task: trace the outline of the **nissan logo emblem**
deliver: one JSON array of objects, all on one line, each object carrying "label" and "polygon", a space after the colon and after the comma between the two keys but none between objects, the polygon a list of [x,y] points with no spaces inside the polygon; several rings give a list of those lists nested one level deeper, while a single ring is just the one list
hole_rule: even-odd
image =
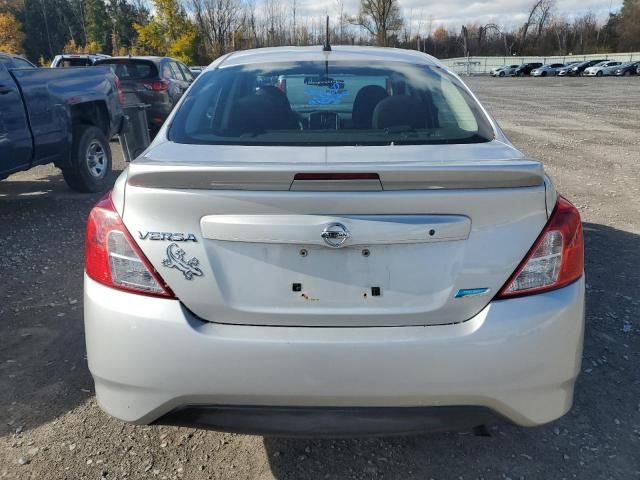
[{"label": "nissan logo emblem", "polygon": [[343,224],[339,223],[331,223],[325,227],[321,234],[321,236],[327,245],[333,248],[338,248],[342,247],[347,240],[351,236],[349,231]]}]

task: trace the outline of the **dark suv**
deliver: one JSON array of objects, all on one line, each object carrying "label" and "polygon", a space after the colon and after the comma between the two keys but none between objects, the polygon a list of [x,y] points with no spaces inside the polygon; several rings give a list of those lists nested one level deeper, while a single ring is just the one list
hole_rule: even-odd
[{"label": "dark suv", "polygon": [[516,69],[513,74],[515,76],[521,76],[530,75],[531,71],[542,66],[543,64],[538,62],[534,62],[532,63],[525,63],[521,65],[517,68]]},{"label": "dark suv", "polygon": [[114,57],[97,61],[95,65],[109,66],[120,80],[122,89],[125,95],[125,104],[137,104],[141,103],[149,105],[147,112],[151,133],[155,134],[162,125],[174,106],[195,78],[186,65],[175,59],[168,57],[136,56],[138,57]]}]

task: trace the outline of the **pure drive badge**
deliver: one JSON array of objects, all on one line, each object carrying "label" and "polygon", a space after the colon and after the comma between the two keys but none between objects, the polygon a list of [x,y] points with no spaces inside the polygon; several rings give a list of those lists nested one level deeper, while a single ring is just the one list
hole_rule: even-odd
[{"label": "pure drive badge", "polygon": [[147,232],[138,231],[140,240],[145,240],[166,241],[179,242],[186,242],[190,241],[197,242],[197,239],[194,234],[190,233],[170,232],[153,232],[145,231]]}]

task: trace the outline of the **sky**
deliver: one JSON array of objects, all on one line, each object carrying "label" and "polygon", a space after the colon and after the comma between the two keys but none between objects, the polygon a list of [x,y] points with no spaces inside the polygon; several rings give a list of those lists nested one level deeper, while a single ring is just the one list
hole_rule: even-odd
[{"label": "sky", "polygon": [[[433,30],[441,25],[448,29],[456,31],[465,23],[474,23],[482,25],[489,23],[494,23],[507,29],[518,27],[523,23],[534,0],[479,0],[475,1],[453,0],[430,2],[423,0],[399,0],[404,16],[411,19],[415,29],[420,22],[422,33],[425,33],[430,17],[433,21]],[[591,12],[601,21],[606,20],[609,12],[615,12],[619,10],[623,0],[556,0],[554,12],[572,18]],[[322,16],[326,14],[335,15],[337,10],[337,0],[297,0],[298,11],[302,17]],[[344,0],[345,12],[350,13],[357,13],[359,0]]]}]

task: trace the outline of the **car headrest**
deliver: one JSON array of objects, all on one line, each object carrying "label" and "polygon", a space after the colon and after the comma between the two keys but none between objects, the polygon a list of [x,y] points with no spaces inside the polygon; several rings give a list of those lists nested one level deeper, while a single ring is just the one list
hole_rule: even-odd
[{"label": "car headrest", "polygon": [[291,117],[291,111],[286,108],[281,101],[268,94],[258,94],[257,93],[242,97],[236,101],[232,108],[229,120],[229,129],[237,134],[254,133],[266,130],[275,130],[292,128]]},{"label": "car headrest", "polygon": [[372,124],[373,111],[380,101],[387,97],[388,95],[385,89],[378,85],[367,85],[359,90],[354,100],[352,112],[352,120],[355,128],[370,129]]},{"label": "car headrest", "polygon": [[256,95],[261,96],[266,96],[271,98],[275,102],[276,108],[280,109],[284,112],[291,112],[291,108],[290,103],[285,93],[285,92],[274,86],[261,86],[256,89]]},{"label": "car headrest", "polygon": [[374,110],[373,114],[372,125],[374,129],[381,129],[395,127],[406,126],[412,128],[425,128],[427,121],[427,109],[424,103],[420,98],[406,95],[396,95],[384,99],[378,103]]}]

